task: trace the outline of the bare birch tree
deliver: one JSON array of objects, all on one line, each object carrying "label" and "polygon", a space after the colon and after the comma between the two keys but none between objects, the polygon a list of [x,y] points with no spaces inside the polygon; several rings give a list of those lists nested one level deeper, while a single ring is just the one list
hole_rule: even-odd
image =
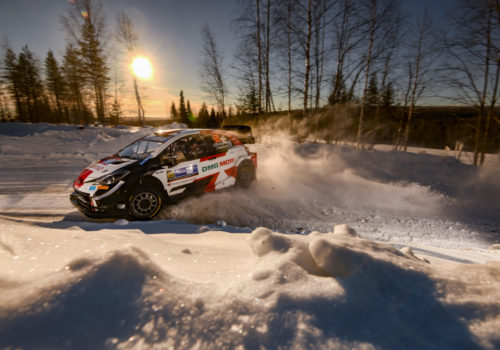
[{"label": "bare birch tree", "polygon": [[385,40],[385,35],[391,27],[390,24],[394,15],[399,11],[398,1],[394,0],[365,0],[363,3],[364,11],[368,16],[366,19],[366,32],[367,34],[366,49],[364,57],[364,85],[363,85],[358,123],[356,142],[358,147],[362,146],[363,140],[365,109],[368,83],[373,66],[383,47],[379,42]]},{"label": "bare birch tree", "polygon": [[331,45],[335,64],[332,91],[329,97],[329,104],[334,105],[340,103],[345,103],[352,100],[356,86],[358,82],[365,62],[361,59],[362,53],[361,49],[366,40],[367,33],[366,28],[366,22],[361,14],[365,8],[361,2],[349,0],[340,0],[336,3],[335,10],[335,18],[333,21],[332,32],[333,36]]},{"label": "bare birch tree", "polygon": [[[436,44],[436,35],[438,31],[428,11],[425,11],[422,16],[417,19],[416,24],[410,32],[410,36],[407,40],[411,43],[407,51],[408,73],[409,89],[407,93],[408,109],[402,144],[404,151],[407,151],[408,141],[415,108],[417,102],[427,88],[430,82],[430,73],[434,71],[439,50]],[[437,79],[434,75],[433,79]]]},{"label": "bare birch tree", "polygon": [[223,57],[216,45],[215,38],[208,25],[205,25],[201,32],[203,44],[200,65],[201,63],[200,71],[201,81],[200,88],[212,98],[217,105],[219,111],[223,116],[225,113],[225,99],[227,94],[227,90],[225,82],[225,71],[223,63]]},{"label": "bare birch tree", "polygon": [[[135,55],[139,44],[139,36],[136,32],[132,21],[128,14],[122,11],[117,14],[116,19],[116,39],[124,47],[127,57],[127,62],[131,62]],[[137,112],[139,121],[144,127],[145,123],[145,112],[143,107],[142,100],[136,75],[132,75],[134,91],[137,105]],[[115,90],[116,92],[116,85]]]},{"label": "bare birch tree", "polygon": [[453,34],[449,40],[449,50],[451,62],[448,67],[450,74],[449,84],[455,89],[456,99],[476,107],[477,111],[473,142],[474,164],[479,166],[484,160],[484,154],[488,138],[491,121],[495,119],[496,113],[495,109],[498,92],[499,76],[499,66],[500,26],[498,1],[462,0],[459,5],[451,15],[451,21],[454,28]]}]

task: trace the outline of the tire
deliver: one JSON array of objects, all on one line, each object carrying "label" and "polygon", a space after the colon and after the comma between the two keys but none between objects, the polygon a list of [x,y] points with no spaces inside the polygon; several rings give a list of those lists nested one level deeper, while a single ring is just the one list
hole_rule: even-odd
[{"label": "tire", "polygon": [[245,160],[239,166],[237,171],[236,180],[236,185],[239,187],[245,188],[249,188],[252,182],[255,178],[255,170],[253,165],[251,161]]},{"label": "tire", "polygon": [[127,204],[128,213],[130,218],[134,220],[150,220],[158,214],[163,206],[164,200],[164,196],[161,190],[156,187],[149,185],[143,185],[132,191]]}]

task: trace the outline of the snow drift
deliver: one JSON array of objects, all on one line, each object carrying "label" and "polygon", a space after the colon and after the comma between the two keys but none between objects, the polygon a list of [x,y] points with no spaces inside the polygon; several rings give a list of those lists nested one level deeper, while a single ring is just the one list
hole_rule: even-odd
[{"label": "snow drift", "polygon": [[[480,286],[468,294],[466,304],[460,300],[463,296],[455,282],[420,259],[405,254],[390,246],[358,238],[350,228],[337,227],[335,233],[326,234],[314,233],[308,236],[290,236],[275,233],[265,228],[257,228],[248,238],[249,248],[253,253],[251,269],[238,271],[243,277],[226,285],[183,280],[154,263],[146,253],[136,248],[113,250],[99,257],[83,257],[70,260],[60,271],[35,281],[12,283],[2,280],[0,304],[0,347],[5,348],[147,348],[157,346],[182,349],[259,348],[293,347],[300,348],[364,347],[369,348],[437,348],[492,348],[500,344],[495,325],[499,320],[498,279],[491,287],[497,290],[486,300],[479,301],[482,293],[492,291]],[[479,266],[473,267],[474,279],[481,279],[492,273],[500,275],[500,265],[488,267]]]}]

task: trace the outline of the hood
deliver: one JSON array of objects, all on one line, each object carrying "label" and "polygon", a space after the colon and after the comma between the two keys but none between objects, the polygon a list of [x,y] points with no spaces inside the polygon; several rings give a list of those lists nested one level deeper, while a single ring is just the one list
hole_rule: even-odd
[{"label": "hood", "polygon": [[77,187],[79,187],[85,182],[91,181],[101,177],[112,173],[133,163],[137,162],[137,160],[127,158],[113,157],[108,157],[101,160],[91,165],[82,171],[80,175],[76,180],[74,184]]}]

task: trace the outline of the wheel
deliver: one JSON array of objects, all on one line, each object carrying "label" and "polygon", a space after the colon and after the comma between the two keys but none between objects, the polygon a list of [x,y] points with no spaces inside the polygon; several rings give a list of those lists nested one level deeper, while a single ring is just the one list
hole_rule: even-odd
[{"label": "wheel", "polygon": [[255,177],[255,170],[253,164],[249,161],[243,161],[239,166],[237,171],[236,180],[236,185],[240,187],[246,188],[250,187],[251,184]]},{"label": "wheel", "polygon": [[158,214],[163,204],[163,196],[160,190],[154,186],[146,185],[147,186],[142,186],[134,190],[129,197],[128,206],[128,211],[129,215],[132,219],[139,220],[147,220],[151,219]]}]

